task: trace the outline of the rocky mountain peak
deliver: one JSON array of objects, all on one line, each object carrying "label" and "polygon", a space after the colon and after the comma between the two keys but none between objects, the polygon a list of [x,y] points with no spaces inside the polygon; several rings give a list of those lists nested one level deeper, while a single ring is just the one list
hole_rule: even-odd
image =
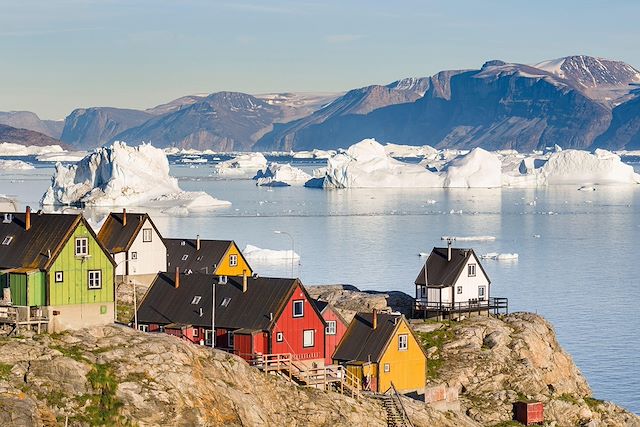
[{"label": "rocky mountain peak", "polygon": [[593,88],[601,86],[627,86],[632,83],[640,82],[640,71],[622,61],[617,61],[583,55],[575,55],[542,62],[538,64],[534,65],[534,67],[544,70],[586,88]]}]

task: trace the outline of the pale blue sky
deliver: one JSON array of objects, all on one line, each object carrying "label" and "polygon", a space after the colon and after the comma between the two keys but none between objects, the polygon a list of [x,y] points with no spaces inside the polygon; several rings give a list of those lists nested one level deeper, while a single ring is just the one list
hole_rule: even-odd
[{"label": "pale blue sky", "polygon": [[441,1],[299,1],[109,0],[2,0],[0,15],[0,110],[31,110],[46,118],[61,119],[76,107],[103,106],[146,108],[188,94],[228,90],[256,93],[279,91],[339,91],[376,83],[384,84],[403,77],[431,75],[443,69],[478,68],[487,59],[531,63],[572,54],[585,54],[622,60],[640,68],[639,1],[554,0],[525,1],[497,0]]}]

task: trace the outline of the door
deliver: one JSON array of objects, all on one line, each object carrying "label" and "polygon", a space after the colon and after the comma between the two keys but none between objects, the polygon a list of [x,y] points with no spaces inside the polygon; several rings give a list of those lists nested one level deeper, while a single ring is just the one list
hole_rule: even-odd
[{"label": "door", "polygon": [[486,298],[486,286],[479,286],[478,289],[478,298],[480,301],[484,301]]}]

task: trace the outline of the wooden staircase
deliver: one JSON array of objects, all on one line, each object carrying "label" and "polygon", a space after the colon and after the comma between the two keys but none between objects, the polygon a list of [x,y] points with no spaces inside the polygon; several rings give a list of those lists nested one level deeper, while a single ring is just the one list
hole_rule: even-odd
[{"label": "wooden staircase", "polygon": [[359,378],[347,371],[343,366],[337,365],[330,365],[314,368],[310,368],[294,360],[290,353],[272,354],[256,355],[251,361],[251,365],[267,373],[272,372],[280,375],[301,386],[320,388],[327,390],[333,390],[350,396],[356,398],[360,397],[361,386]]},{"label": "wooden staircase", "polygon": [[387,392],[378,396],[382,401],[382,403],[387,415],[387,427],[414,427],[408,416],[403,405],[399,394],[392,382],[391,386]]}]

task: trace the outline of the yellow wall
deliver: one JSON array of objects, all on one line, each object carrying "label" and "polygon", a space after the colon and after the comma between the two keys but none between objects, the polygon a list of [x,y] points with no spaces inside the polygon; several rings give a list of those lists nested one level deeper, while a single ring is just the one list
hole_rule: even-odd
[{"label": "yellow wall", "polygon": [[[247,276],[251,276],[253,272],[250,267],[245,261],[239,250],[236,245],[232,243],[229,248],[227,252],[216,269],[215,274],[221,276],[242,276],[244,271],[246,271]],[[230,255],[236,255],[238,260],[237,266],[233,267],[230,266]]]},{"label": "yellow wall", "polygon": [[[389,345],[379,363],[379,392],[384,392],[390,388],[392,381],[399,392],[408,392],[425,388],[426,378],[426,358],[418,343],[409,329],[407,322],[403,319]],[[398,348],[398,336],[402,334],[408,334],[408,349],[401,352]],[[390,364],[390,372],[386,373],[384,371],[385,362]]]}]

